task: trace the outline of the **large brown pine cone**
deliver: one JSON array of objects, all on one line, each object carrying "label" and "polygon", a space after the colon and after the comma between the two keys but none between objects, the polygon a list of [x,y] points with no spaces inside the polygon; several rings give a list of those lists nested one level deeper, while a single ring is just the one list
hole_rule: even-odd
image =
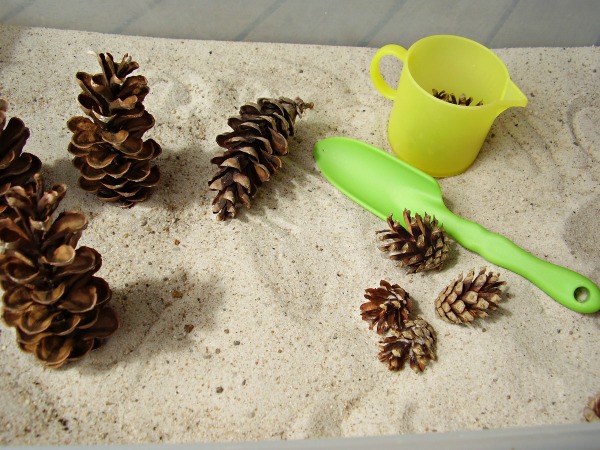
[{"label": "large brown pine cone", "polygon": [[0,219],[0,239],[5,245],[5,251],[0,256],[0,284],[3,290],[3,318],[8,325],[16,328],[17,342],[24,351],[32,353],[48,367],[58,367],[69,361],[79,359],[91,350],[97,347],[119,327],[118,317],[108,303],[111,298],[111,290],[104,279],[93,276],[101,267],[101,256],[96,250],[84,246],[76,248],[79,239],[87,224],[85,217],[80,213],[69,211],[61,212],[54,221],[51,216],[66,193],[66,185],[58,184],[45,193],[41,176],[37,174],[34,182],[11,188],[5,195],[7,205],[15,211],[14,215]]},{"label": "large brown pine cone", "polygon": [[30,134],[28,129],[21,119],[13,117],[6,123],[6,113],[8,109],[8,102],[0,98],[0,218],[7,210],[7,206],[4,199],[4,194],[13,186],[23,185],[32,179],[33,175],[39,171],[41,167],[41,162],[37,156],[22,151]]},{"label": "large brown pine cone", "polygon": [[439,225],[436,219],[426,214],[424,219],[417,213],[412,219],[409,211],[405,209],[403,215],[405,228],[390,215],[386,221],[390,229],[378,231],[379,239],[384,243],[378,247],[382,251],[389,253],[389,258],[399,262],[400,267],[407,267],[407,273],[413,273],[436,269],[440,270],[447,257],[448,247],[443,226]]},{"label": "large brown pine cone", "polygon": [[459,324],[467,324],[472,322],[478,317],[484,318],[488,316],[487,311],[496,309],[498,304],[501,300],[502,291],[501,286],[505,284],[505,281],[499,281],[499,274],[491,272],[487,273],[485,267],[481,269],[476,277],[473,269],[464,278],[462,274],[441,292],[438,296],[435,302],[436,311],[441,318],[449,322]]},{"label": "large brown pine cone", "polygon": [[153,165],[152,161],[161,154],[162,148],[153,139],[143,140],[142,135],[154,126],[154,118],[145,108],[142,102],[149,91],[146,77],[128,75],[140,66],[125,53],[120,63],[115,63],[110,53],[99,53],[98,58],[103,72],[94,75],[82,72],[77,72],[76,79],[83,91],[78,97],[80,107],[89,118],[78,116],[71,118],[66,125],[73,133],[68,151],[75,156],[72,163],[82,172],[78,182],[84,190],[96,193],[100,199],[110,202],[116,202],[123,207],[130,207],[146,199],[160,180],[160,172],[158,166]]},{"label": "large brown pine cone", "polygon": [[370,301],[363,303],[360,307],[362,319],[371,322],[368,329],[372,329],[376,325],[376,332],[379,334],[384,334],[391,329],[398,332],[403,328],[404,324],[408,319],[413,307],[413,302],[409,294],[403,288],[396,284],[392,285],[384,280],[380,280],[380,288],[370,288],[365,290],[364,297]]},{"label": "large brown pine cone", "polygon": [[425,368],[428,362],[436,359],[434,347],[435,345],[435,333],[431,325],[420,317],[414,320],[405,322],[404,327],[401,331],[396,334],[387,337],[380,341],[380,349],[379,358],[381,362],[387,363],[389,369],[393,371],[402,369],[405,361],[408,360],[411,368],[417,372],[422,372]]},{"label": "large brown pine cone", "polygon": [[298,98],[294,100],[283,97],[276,99],[260,98],[256,104],[248,103],[240,108],[239,115],[228,120],[228,124],[233,131],[219,135],[216,140],[218,145],[226,150],[210,160],[220,168],[208,182],[209,188],[218,192],[212,203],[214,212],[220,220],[236,217],[236,208],[241,204],[247,207],[251,205],[250,199],[256,195],[257,189],[282,167],[280,156],[288,154],[288,138],[294,134],[294,122],[305,110],[313,107],[313,103],[306,103]]}]

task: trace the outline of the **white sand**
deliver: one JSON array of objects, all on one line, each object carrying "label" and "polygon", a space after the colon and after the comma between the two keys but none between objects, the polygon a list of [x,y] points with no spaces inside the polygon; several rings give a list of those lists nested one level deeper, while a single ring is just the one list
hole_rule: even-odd
[{"label": "white sand", "polygon": [[[518,275],[486,263],[480,256],[456,246],[444,271],[423,275],[406,275],[376,248],[375,232],[385,224],[338,193],[317,171],[311,152],[318,139],[338,135],[353,137],[389,150],[384,131],[391,104],[373,89],[367,72],[374,49],[153,39],[50,30],[1,27],[0,32],[0,92],[13,104],[8,115],[21,117],[32,131],[26,150],[41,157],[48,185],[64,181],[70,188],[62,209],[82,209],[91,221],[80,243],[94,247],[103,255],[104,265],[99,274],[109,282],[123,327],[104,346],[80,362],[59,370],[44,370],[32,356],[18,351],[13,330],[1,324],[0,444],[239,441],[395,434],[580,422],[587,399],[600,389],[600,316],[581,315],[564,308]],[[512,109],[499,116],[476,163],[466,174],[440,181],[447,203],[456,213],[504,235],[536,255],[568,267],[600,283],[600,239],[596,228],[600,210],[600,95],[600,48],[546,49],[498,50],[516,83],[531,98],[527,109]],[[78,174],[66,149],[71,134],[64,125],[69,117],[80,114],[76,100],[79,90],[74,78],[76,71],[99,72],[99,66],[88,50],[132,54],[152,87],[145,103],[158,125],[146,135],[161,143],[163,183],[150,200],[127,211],[105,204],[75,186]],[[217,149],[215,135],[227,131],[226,119],[244,102],[282,95],[316,103],[299,121],[284,167],[235,221],[217,222],[210,210],[211,193],[205,184],[215,169],[208,161]],[[376,359],[378,337],[358,315],[364,289],[377,286],[381,278],[404,285],[438,333],[437,360],[420,375],[407,368],[394,374]],[[512,295],[492,319],[472,328],[455,327],[438,319],[431,304],[441,289],[460,273],[485,265],[502,273]],[[390,77],[401,66],[385,66]]]}]

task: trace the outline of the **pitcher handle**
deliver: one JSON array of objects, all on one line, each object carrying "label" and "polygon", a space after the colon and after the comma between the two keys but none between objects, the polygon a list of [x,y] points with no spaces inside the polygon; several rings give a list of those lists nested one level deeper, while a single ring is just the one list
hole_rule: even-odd
[{"label": "pitcher handle", "polygon": [[394,56],[404,63],[407,53],[407,49],[395,44],[389,44],[378,49],[373,58],[370,67],[370,74],[372,82],[376,89],[387,99],[394,100],[396,93],[396,89],[392,88],[384,79],[380,71],[380,60],[385,56]]}]

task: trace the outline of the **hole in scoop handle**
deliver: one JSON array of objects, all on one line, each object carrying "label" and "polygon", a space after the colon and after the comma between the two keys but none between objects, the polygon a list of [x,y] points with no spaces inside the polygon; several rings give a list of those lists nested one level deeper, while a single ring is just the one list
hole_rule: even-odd
[{"label": "hole in scoop handle", "polygon": [[600,288],[584,276],[571,270],[540,259],[524,250],[505,237],[487,230],[480,225],[461,218],[450,212],[438,218],[443,224],[449,235],[466,248],[479,254],[492,263],[517,273],[530,281],[555,300],[564,306],[574,311],[582,313],[592,313],[600,311]]},{"label": "hole in scoop handle", "polygon": [[396,44],[388,44],[377,50],[371,62],[370,69],[370,74],[372,82],[376,89],[385,97],[391,100],[394,100],[396,95],[396,90],[389,85],[382,76],[380,69],[380,61],[385,56],[393,56],[404,62],[408,50]]}]

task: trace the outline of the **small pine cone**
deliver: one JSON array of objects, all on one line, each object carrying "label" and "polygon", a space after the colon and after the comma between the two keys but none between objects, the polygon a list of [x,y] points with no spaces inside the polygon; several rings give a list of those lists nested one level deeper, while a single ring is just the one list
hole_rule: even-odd
[{"label": "small pine cone", "polygon": [[424,219],[418,214],[411,218],[410,211],[405,209],[403,215],[405,228],[390,215],[387,220],[389,230],[378,231],[379,239],[385,242],[378,247],[381,251],[389,253],[389,258],[399,262],[400,267],[407,267],[407,273],[414,273],[436,269],[441,270],[448,253],[447,237],[442,225],[438,225],[437,219],[426,214]]},{"label": "small pine cone", "polygon": [[417,372],[422,372],[425,368],[429,360],[436,360],[434,348],[435,342],[435,334],[434,330],[430,324],[419,316],[413,321],[405,321],[405,328],[395,335],[389,336],[380,341],[379,361],[387,363],[389,369],[393,371],[402,369],[405,361],[408,360],[411,368]]},{"label": "small pine cone", "polygon": [[66,185],[56,185],[49,191],[44,191],[42,176],[36,174],[32,183],[11,188],[5,196],[8,205],[16,214],[0,219],[0,239],[5,245],[5,250],[0,255],[0,284],[3,290],[3,318],[8,325],[16,328],[17,343],[24,352],[32,353],[48,367],[56,368],[68,361],[79,359],[98,346],[118,328],[118,317],[108,303],[111,298],[111,291],[106,281],[92,275],[101,268],[101,257],[96,250],[84,246],[76,248],[79,239],[87,224],[85,217],[79,213],[71,211],[62,211],[54,221],[51,217],[66,193]]},{"label": "small pine cone", "polygon": [[294,100],[283,97],[277,99],[259,98],[257,104],[249,103],[240,108],[239,115],[228,120],[228,124],[233,131],[219,135],[216,139],[217,144],[226,150],[211,159],[211,162],[220,168],[208,182],[210,189],[218,192],[212,203],[212,209],[219,220],[236,217],[236,207],[241,204],[249,208],[251,204],[250,199],[256,195],[257,189],[282,167],[280,156],[288,154],[288,138],[295,134],[294,125],[296,118],[302,114],[305,109],[312,109],[314,104],[303,102],[299,97]]},{"label": "small pine cone", "polygon": [[[470,106],[474,98],[472,97],[467,98],[464,93],[460,95],[458,100],[455,95],[451,93],[447,93],[447,92],[443,90],[438,92],[436,89],[432,89],[433,96],[437,98],[450,103],[463,106]],[[483,105],[483,101],[479,101],[475,106],[479,106]]]},{"label": "small pine cone", "polygon": [[154,126],[154,118],[145,108],[142,103],[149,90],[146,77],[140,76],[127,76],[139,67],[126,53],[120,63],[115,63],[110,53],[101,53],[97,56],[103,72],[94,75],[82,72],[76,74],[77,81],[83,91],[78,97],[80,107],[89,118],[81,116],[72,117],[66,125],[73,133],[68,150],[74,156],[73,163],[81,173],[78,183],[81,188],[87,191],[96,193],[101,200],[109,202],[116,202],[121,206],[127,208],[145,200],[160,180],[160,172],[158,167],[151,162],[163,152],[160,145],[152,139],[142,140],[143,134]]},{"label": "small pine cone", "polygon": [[486,310],[495,310],[501,298],[502,291],[501,286],[505,284],[505,281],[499,281],[499,274],[491,272],[487,273],[485,267],[479,270],[478,276],[474,276],[474,270],[471,270],[464,279],[462,274],[452,283],[448,286],[440,293],[435,302],[435,307],[438,314],[441,318],[449,322],[459,324],[466,324],[471,323],[477,316],[484,318],[488,316]]},{"label": "small pine cone", "polygon": [[38,157],[29,153],[23,153],[23,149],[30,134],[28,129],[21,119],[13,117],[6,123],[6,113],[8,109],[8,102],[0,98],[0,218],[5,212],[10,214],[10,209],[7,210],[7,206],[4,197],[7,191],[13,186],[19,186],[23,185],[32,179],[33,175],[39,171],[41,167],[41,162]]},{"label": "small pine cone", "polygon": [[370,301],[363,303],[360,307],[362,319],[371,322],[368,329],[372,329],[377,325],[376,332],[379,334],[384,334],[390,329],[397,332],[401,330],[408,319],[413,307],[413,302],[409,294],[403,288],[396,284],[392,285],[384,280],[380,280],[380,288],[370,288],[365,290],[364,297]]},{"label": "small pine cone", "polygon": [[600,421],[600,393],[594,398],[590,399],[589,404],[584,409],[584,418],[589,422],[595,422]]}]

